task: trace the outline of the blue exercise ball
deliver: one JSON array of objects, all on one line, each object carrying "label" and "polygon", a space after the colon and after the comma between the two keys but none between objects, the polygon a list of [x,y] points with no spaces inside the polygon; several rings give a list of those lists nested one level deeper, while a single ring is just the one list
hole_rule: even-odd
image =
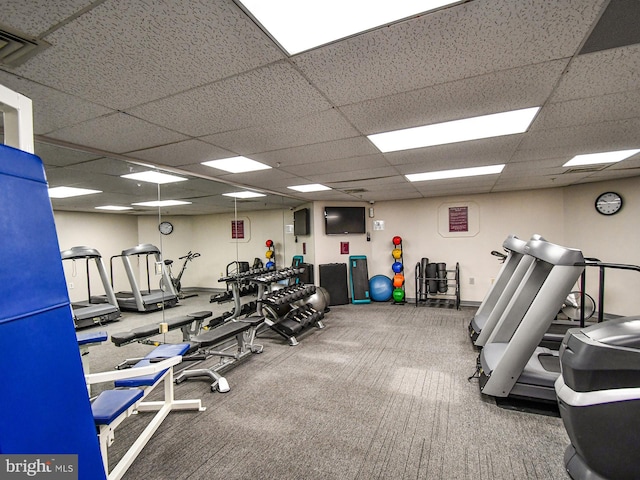
[{"label": "blue exercise ball", "polygon": [[392,268],[393,272],[397,274],[402,272],[403,270],[403,264],[400,262],[394,262],[392,266]]},{"label": "blue exercise ball", "polygon": [[369,290],[370,298],[374,301],[381,302],[388,301],[392,297],[393,291],[393,287],[392,280],[388,277],[384,275],[374,275],[369,281]]}]

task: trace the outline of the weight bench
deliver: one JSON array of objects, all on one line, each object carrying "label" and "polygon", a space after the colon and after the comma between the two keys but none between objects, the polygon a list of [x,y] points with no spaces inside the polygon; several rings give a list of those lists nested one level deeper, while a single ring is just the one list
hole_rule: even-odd
[{"label": "weight bench", "polygon": [[[89,353],[89,347],[101,344],[108,339],[108,334],[102,330],[97,332],[81,332],[83,333],[76,332],[76,338],[80,352],[83,369],[86,374],[90,373],[90,365],[86,357]],[[88,392],[91,393],[90,385],[87,385]]]},{"label": "weight bench", "polygon": [[[188,342],[191,337],[200,333],[202,326],[204,320],[212,315],[212,311],[199,311],[175,318],[166,321],[167,331],[181,329],[183,333],[183,342]],[[134,342],[156,345],[158,343],[148,339],[161,333],[161,323],[155,323],[135,328],[126,332],[115,333],[111,335],[111,341],[117,346],[122,346]]]},{"label": "weight bench", "polygon": [[[264,348],[260,345],[255,345],[254,342],[257,328],[264,322],[264,317],[249,317],[244,319],[230,321],[211,329],[191,338],[190,344],[197,349],[200,354],[200,360],[203,361],[213,356],[219,357],[219,362],[211,367],[207,368],[184,370],[176,377],[176,384],[191,378],[198,377],[208,377],[214,382],[210,385],[212,391],[217,390],[222,393],[228,392],[230,388],[226,379],[220,375],[221,371],[225,370],[251,353],[261,353]],[[190,360],[197,359],[191,355]]]},{"label": "weight bench", "polygon": [[[173,367],[182,361],[182,354],[187,352],[190,347],[189,343],[173,344],[165,344],[156,348],[130,369],[84,375],[88,385],[113,381],[116,389],[103,391],[94,400],[91,406],[97,430],[104,469],[109,480],[120,480],[163,421],[172,410],[188,410],[205,411],[200,400],[174,400],[174,386]],[[108,465],[108,448],[115,441],[115,430],[125,419],[134,414],[149,411],[157,412],[153,418],[110,473]],[[160,401],[143,401],[160,382],[164,382],[164,399]]]}]

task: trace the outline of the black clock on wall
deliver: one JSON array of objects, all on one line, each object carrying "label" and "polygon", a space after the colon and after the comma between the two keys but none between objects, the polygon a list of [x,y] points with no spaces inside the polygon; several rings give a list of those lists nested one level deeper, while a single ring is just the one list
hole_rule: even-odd
[{"label": "black clock on wall", "polygon": [[158,227],[161,234],[166,235],[168,235],[172,233],[174,227],[171,223],[167,221],[164,221],[160,223]]},{"label": "black clock on wall", "polygon": [[595,202],[595,207],[597,212],[603,215],[612,215],[618,213],[621,209],[623,205],[622,197],[618,194],[614,192],[605,192],[598,196]]}]

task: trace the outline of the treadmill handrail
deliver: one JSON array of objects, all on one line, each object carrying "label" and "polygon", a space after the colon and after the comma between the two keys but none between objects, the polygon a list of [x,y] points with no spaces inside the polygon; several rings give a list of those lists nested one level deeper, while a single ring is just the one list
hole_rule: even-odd
[{"label": "treadmill handrail", "polygon": [[[604,322],[604,291],[605,269],[609,268],[621,270],[627,270],[640,272],[640,266],[628,264],[623,264],[602,262],[597,259],[584,259],[588,261],[575,263],[575,266],[592,267],[599,267],[599,273],[598,304],[598,323]],[[584,326],[583,320],[584,316],[583,312],[584,310],[584,298],[582,298],[581,313],[581,327]],[[582,293],[585,290],[584,277],[583,277],[581,285]]]}]

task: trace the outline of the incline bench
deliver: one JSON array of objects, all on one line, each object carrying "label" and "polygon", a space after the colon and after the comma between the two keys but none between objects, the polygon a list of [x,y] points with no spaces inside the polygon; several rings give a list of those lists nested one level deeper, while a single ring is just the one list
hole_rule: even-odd
[{"label": "incline bench", "polygon": [[[196,361],[200,363],[212,357],[219,357],[219,362],[210,367],[190,370],[183,370],[174,380],[179,383],[190,378],[207,376],[212,380],[211,391],[229,392],[229,385],[226,379],[219,373],[251,353],[262,353],[263,347],[254,343],[256,330],[265,320],[261,317],[253,317],[232,320],[210,329],[201,329],[202,322],[213,313],[209,311],[202,311],[166,321],[167,330],[182,329],[183,333],[183,341],[190,346],[182,361]],[[150,344],[158,344],[152,337],[160,333],[160,324],[152,324],[135,328],[127,332],[123,332],[111,335],[112,342],[118,347],[135,341]],[[132,362],[128,360],[121,364],[119,368],[129,366]]]},{"label": "incline bench", "polygon": [[[173,345],[165,344],[156,348],[130,369],[84,375],[88,385],[113,381],[116,389],[102,391],[93,401],[91,407],[98,434],[99,442],[104,468],[109,480],[118,480],[122,477],[170,412],[176,410],[189,410],[204,411],[200,400],[174,400],[174,386],[173,367],[182,361],[182,356],[191,346],[187,343]],[[115,429],[127,418],[135,413],[148,411],[157,412],[153,418],[110,473],[108,465],[108,448],[115,441]],[[160,382],[164,382],[164,399],[160,401],[143,401]]]}]

